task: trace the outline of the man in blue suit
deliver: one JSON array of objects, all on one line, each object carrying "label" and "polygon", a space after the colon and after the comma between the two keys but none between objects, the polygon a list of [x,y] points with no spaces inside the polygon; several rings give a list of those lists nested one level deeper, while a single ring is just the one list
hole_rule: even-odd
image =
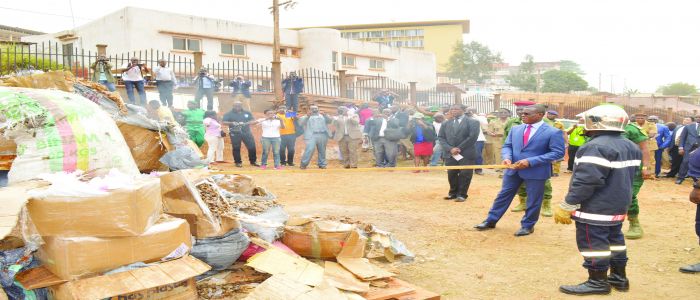
[{"label": "man in blue suit", "polygon": [[658,178],[661,171],[662,161],[662,155],[664,150],[674,143],[671,137],[671,132],[667,126],[659,123],[659,117],[653,115],[648,117],[648,121],[656,124],[657,132],[656,141],[658,148],[655,152],[655,158],[654,156],[656,162],[655,167],[655,177]]},{"label": "man in blue suit", "polygon": [[688,159],[689,153],[696,149],[700,146],[700,126],[698,122],[700,120],[700,116],[695,116],[695,122],[685,126],[681,134],[678,151],[679,155],[683,156],[682,162],[680,168],[676,182],[676,184],[682,184],[684,180],[687,176],[688,170]]},{"label": "man in blue suit", "polygon": [[533,105],[525,108],[521,114],[523,124],[512,128],[507,137],[502,149],[502,164],[512,167],[504,172],[502,188],[495,200],[486,220],[474,227],[478,230],[486,230],[493,229],[510,205],[521,183],[525,182],[528,197],[526,212],[521,222],[521,227],[514,236],[523,236],[531,234],[538,219],[543,199],[545,181],[551,177],[552,173],[551,163],[564,157],[565,146],[563,136],[559,130],[541,121],[546,111],[545,107],[541,105]]}]

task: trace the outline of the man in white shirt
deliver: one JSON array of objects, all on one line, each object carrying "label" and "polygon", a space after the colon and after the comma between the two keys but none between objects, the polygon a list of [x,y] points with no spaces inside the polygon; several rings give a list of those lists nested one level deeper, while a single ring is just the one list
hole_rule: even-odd
[{"label": "man in white shirt", "polygon": [[173,89],[178,85],[177,79],[173,70],[167,67],[167,63],[165,59],[159,59],[158,62],[158,66],[154,68],[155,77],[156,83],[159,93],[159,97],[162,104],[164,106],[171,108],[173,107]]},{"label": "man in white shirt", "polygon": [[134,88],[136,88],[139,95],[141,105],[145,107],[147,99],[144,86],[145,84],[144,75],[150,71],[146,65],[139,62],[139,58],[132,57],[129,63],[124,64],[119,71],[122,72],[122,77],[130,104],[135,104]]},{"label": "man in white shirt", "polygon": [[[486,137],[484,133],[488,128],[488,121],[484,114],[476,114],[476,108],[469,108],[469,116],[474,118],[478,121],[480,125],[480,129],[476,144],[476,149],[477,153],[476,164],[478,165],[482,165],[484,161],[483,158],[483,152],[486,141]],[[475,174],[479,175],[483,175],[483,169],[475,169]]]}]

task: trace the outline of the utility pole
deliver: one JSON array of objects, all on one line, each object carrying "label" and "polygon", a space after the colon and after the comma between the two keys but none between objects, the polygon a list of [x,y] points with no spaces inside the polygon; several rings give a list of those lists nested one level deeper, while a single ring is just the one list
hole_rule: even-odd
[{"label": "utility pole", "polygon": [[281,102],[283,97],[281,82],[281,76],[280,43],[279,12],[279,7],[284,5],[285,9],[293,8],[296,4],[295,0],[289,0],[279,4],[279,0],[273,0],[273,5],[269,8],[272,10],[274,26],[273,41],[273,45],[272,78],[273,90],[276,102]]},{"label": "utility pole", "polygon": [[599,72],[598,85],[598,91],[601,92],[602,90],[601,91],[602,87],[602,73]]}]

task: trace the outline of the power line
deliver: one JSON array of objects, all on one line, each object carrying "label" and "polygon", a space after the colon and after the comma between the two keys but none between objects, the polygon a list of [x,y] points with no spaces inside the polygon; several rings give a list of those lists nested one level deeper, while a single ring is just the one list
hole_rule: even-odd
[{"label": "power line", "polygon": [[[28,10],[4,7],[0,7],[0,9],[22,12],[37,14],[44,15],[55,16],[69,18],[73,18],[73,16],[56,14],[43,12]],[[80,17],[76,17],[74,18],[88,20],[92,20],[94,19]]]}]

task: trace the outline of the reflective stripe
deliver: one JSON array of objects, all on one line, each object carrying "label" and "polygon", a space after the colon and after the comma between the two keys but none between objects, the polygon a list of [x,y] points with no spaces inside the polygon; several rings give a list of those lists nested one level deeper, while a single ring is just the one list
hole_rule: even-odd
[{"label": "reflective stripe", "polygon": [[580,163],[590,163],[610,168],[617,168],[636,167],[640,166],[641,160],[614,161],[610,161],[606,159],[600,157],[590,156],[583,156],[575,158],[575,164],[577,165]]},{"label": "reflective stripe", "polygon": [[606,215],[587,213],[578,211],[574,211],[572,215],[579,218],[597,221],[624,221],[626,215]]},{"label": "reflective stripe", "polygon": [[583,252],[584,251],[580,252],[582,256],[587,257],[604,257],[611,256],[612,252],[610,251],[587,251]]},{"label": "reflective stripe", "polygon": [[622,251],[626,250],[626,245],[622,245],[620,246],[610,246],[610,250],[613,251]]}]

